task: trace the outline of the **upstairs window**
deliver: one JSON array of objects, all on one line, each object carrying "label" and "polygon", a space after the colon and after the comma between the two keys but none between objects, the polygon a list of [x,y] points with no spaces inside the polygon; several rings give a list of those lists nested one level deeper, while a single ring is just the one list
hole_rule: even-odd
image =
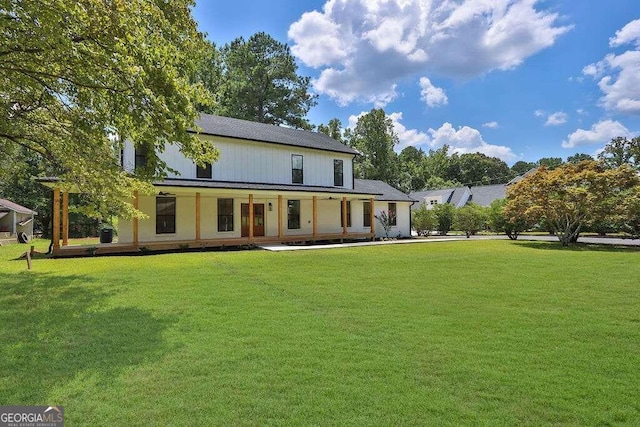
[{"label": "upstairs window", "polygon": [[149,148],[146,144],[142,146],[135,146],[135,169],[142,169],[146,168],[148,162],[148,158]]},{"label": "upstairs window", "polygon": [[303,184],[303,156],[294,154],[292,156],[292,184]]},{"label": "upstairs window", "polygon": [[334,186],[338,186],[340,187],[344,186],[343,167],[343,160],[334,159]]},{"label": "upstairs window", "polygon": [[200,179],[211,179],[212,177],[212,165],[211,163],[207,163],[205,167],[203,167],[196,165],[196,177]]},{"label": "upstairs window", "polygon": [[[347,227],[351,227],[351,205],[350,201],[346,201],[346,207],[347,213],[346,211],[347,223]],[[341,227],[344,227],[344,222],[343,220],[344,216],[343,205],[341,202],[341,218],[340,216],[341,222]]]},{"label": "upstairs window", "polygon": [[156,197],[156,234],[164,234],[175,233],[176,203],[176,197],[163,197]]},{"label": "upstairs window", "polygon": [[390,221],[390,225],[392,226],[396,226],[397,224],[397,214],[396,203],[388,203],[388,213]]}]

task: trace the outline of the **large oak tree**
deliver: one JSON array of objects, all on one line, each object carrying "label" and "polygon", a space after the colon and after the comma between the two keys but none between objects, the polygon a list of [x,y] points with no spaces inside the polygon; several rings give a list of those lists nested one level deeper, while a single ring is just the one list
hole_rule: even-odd
[{"label": "large oak tree", "polygon": [[[150,178],[165,174],[168,167],[153,155],[155,150],[162,151],[167,143],[177,144],[183,153],[200,164],[215,161],[217,154],[215,147],[188,132],[197,116],[196,103],[210,103],[209,93],[200,85],[190,83],[206,49],[206,43],[191,15],[192,0],[60,0],[20,1],[0,0],[0,155],[13,156],[19,146],[39,154],[68,186],[87,194],[98,214],[114,209],[122,213],[134,214],[133,209],[125,200],[137,189],[151,191]],[[150,150],[150,165],[143,176],[130,176],[120,169],[117,158],[125,140]]]}]

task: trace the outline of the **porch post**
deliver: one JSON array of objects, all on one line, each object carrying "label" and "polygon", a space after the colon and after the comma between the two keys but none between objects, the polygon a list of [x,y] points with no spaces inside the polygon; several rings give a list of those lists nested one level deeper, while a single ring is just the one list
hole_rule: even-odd
[{"label": "porch post", "polygon": [[343,197],[342,200],[342,215],[343,231],[343,235],[345,235],[348,233],[347,226],[347,197]]},{"label": "porch post", "polygon": [[66,191],[62,193],[62,246],[68,246],[69,225],[69,221],[68,202],[69,195]]},{"label": "porch post", "polygon": [[370,198],[370,232],[372,235],[372,239],[375,239],[375,218],[374,214],[375,210],[374,202],[374,198]]},{"label": "porch post", "polygon": [[[137,217],[133,217],[133,243],[135,248],[137,249],[138,247],[138,243],[139,225],[138,221],[139,221]],[[138,192],[136,189],[134,192],[134,198],[133,203],[135,211],[136,210],[138,210],[138,202],[139,204],[138,196]]]},{"label": "porch post", "polygon": [[52,235],[53,247],[54,251],[60,247],[60,192],[60,188],[54,188],[53,197],[53,214]]},{"label": "porch post", "polygon": [[283,217],[282,213],[283,203],[283,199],[282,195],[278,195],[278,237],[281,238],[283,237],[283,233],[282,218]]},{"label": "porch post", "polygon": [[253,194],[249,194],[249,241],[253,241],[254,234],[253,236],[254,219],[254,211],[253,198]]},{"label": "porch post", "polygon": [[318,209],[317,196],[313,196],[313,234],[314,240],[317,236],[317,231],[318,213]]},{"label": "porch post", "polygon": [[201,241],[201,194],[198,192],[196,192],[195,207],[196,211],[195,223],[196,231],[195,229],[196,237],[195,235],[196,241]]}]

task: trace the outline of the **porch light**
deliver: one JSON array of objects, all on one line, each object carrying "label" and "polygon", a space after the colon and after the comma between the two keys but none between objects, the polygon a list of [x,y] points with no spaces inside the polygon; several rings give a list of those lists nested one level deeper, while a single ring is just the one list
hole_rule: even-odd
[{"label": "porch light", "polygon": [[273,206],[271,202],[269,202],[268,205],[268,210],[271,211],[273,210]]}]

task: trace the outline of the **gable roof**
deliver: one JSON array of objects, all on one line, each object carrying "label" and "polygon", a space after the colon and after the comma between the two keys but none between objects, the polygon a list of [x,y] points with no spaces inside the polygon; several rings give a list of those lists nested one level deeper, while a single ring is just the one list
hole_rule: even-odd
[{"label": "gable roof", "polygon": [[494,185],[488,185],[473,187],[471,187],[471,196],[469,201],[481,206],[485,207],[490,205],[493,201],[498,199],[502,199],[506,197],[506,184],[498,184]]},{"label": "gable roof", "polygon": [[355,190],[361,193],[378,194],[375,198],[376,201],[382,201],[413,202],[417,201],[401,191],[380,180],[374,180],[354,179],[354,190]]},{"label": "gable roof", "polygon": [[226,117],[202,113],[195,123],[200,129],[197,133],[215,136],[219,136],[285,145],[356,155],[358,151],[322,133],[296,129]]},{"label": "gable roof", "polygon": [[24,214],[30,214],[35,215],[38,213],[37,212],[5,199],[0,199],[0,209],[5,209],[13,211]]}]

